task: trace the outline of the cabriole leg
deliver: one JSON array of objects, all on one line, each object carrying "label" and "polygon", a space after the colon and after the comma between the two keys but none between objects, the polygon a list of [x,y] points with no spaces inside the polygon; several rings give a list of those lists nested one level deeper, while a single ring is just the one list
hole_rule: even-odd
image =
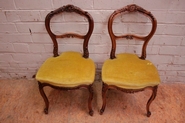
[{"label": "cabriole leg", "polygon": [[149,109],[149,107],[152,102],[155,98],[157,94],[157,90],[158,86],[154,86],[152,89],[152,94],[149,100],[148,100],[146,108],[147,112],[147,117],[150,117],[151,113]]},{"label": "cabriole leg", "polygon": [[92,85],[90,85],[88,86],[89,94],[88,105],[89,111],[89,115],[92,116],[93,116],[92,104],[93,94],[93,89]]},{"label": "cabriole leg", "polygon": [[46,106],[44,110],[45,114],[48,114],[49,102],[47,97],[43,89],[44,85],[43,87],[42,83],[38,82],[39,86],[39,89],[40,93],[44,100]]},{"label": "cabriole leg", "polygon": [[102,115],[105,109],[106,105],[106,93],[108,89],[108,85],[104,83],[103,82],[102,93],[102,98],[103,102],[102,107],[100,111],[100,115]]}]

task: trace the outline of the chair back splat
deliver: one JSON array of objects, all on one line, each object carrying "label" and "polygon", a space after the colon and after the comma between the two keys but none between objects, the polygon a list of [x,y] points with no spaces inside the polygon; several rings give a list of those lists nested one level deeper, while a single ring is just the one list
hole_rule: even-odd
[{"label": "chair back splat", "polygon": [[[94,26],[94,22],[93,19],[89,13],[73,5],[68,5],[64,6],[53,11],[49,12],[45,19],[45,25],[46,29],[50,36],[52,40],[54,45],[53,50],[54,57],[58,56],[59,55],[58,52],[58,44],[56,39],[59,38],[66,38],[73,37],[77,38],[84,39],[83,46],[83,56],[84,58],[88,58],[89,56],[88,47],[88,43],[91,35],[93,31]],[[87,33],[85,35],[81,35],[76,33],[67,33],[60,35],[55,35],[51,30],[50,25],[50,21],[53,16],[64,12],[74,12],[78,14],[87,18],[88,20],[89,25],[89,29]]]},{"label": "chair back splat", "polygon": [[[141,7],[134,4],[130,4],[132,5],[127,5],[126,7],[119,9],[113,12],[109,18],[108,23],[108,31],[111,38],[112,43],[112,47],[111,51],[110,58],[113,59],[117,56],[115,56],[116,48],[116,39],[123,38],[130,39],[134,39],[132,38],[138,39],[144,41],[142,49],[142,53],[140,58],[143,59],[147,58],[146,57],[146,48],[149,41],[154,34],[156,30],[157,24],[157,22],[155,18],[151,13],[152,12],[150,12],[146,10]],[[152,24],[152,28],[150,32],[147,36],[142,36],[131,34],[127,34],[119,36],[117,36],[113,33],[112,24],[113,26],[113,21],[117,15],[122,14],[120,13],[124,13],[125,12],[138,12],[145,15],[146,16],[151,20]]]}]

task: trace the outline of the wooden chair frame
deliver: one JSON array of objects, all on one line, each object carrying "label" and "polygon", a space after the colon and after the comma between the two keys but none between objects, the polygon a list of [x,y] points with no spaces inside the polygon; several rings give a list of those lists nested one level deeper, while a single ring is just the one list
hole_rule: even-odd
[{"label": "wooden chair frame", "polygon": [[[66,38],[73,37],[77,38],[84,39],[83,46],[83,56],[84,58],[88,58],[89,56],[88,47],[88,43],[91,35],[93,31],[94,26],[94,22],[93,19],[89,13],[75,6],[71,5],[65,5],[67,6],[63,6],[49,13],[48,14],[45,19],[45,26],[47,31],[51,38],[53,42],[53,51],[54,57],[55,57],[59,56],[58,51],[58,43],[56,39],[59,38]],[[57,14],[62,13],[62,12],[66,12],[70,13],[74,12],[78,14],[87,18],[89,25],[89,29],[87,33],[88,34],[82,35],[75,33],[67,33],[60,35],[56,35],[51,31],[50,26],[50,21],[53,16]],[[62,87],[54,86],[50,84],[46,83],[42,83],[38,81],[39,89],[40,93],[44,100],[46,106],[44,110],[45,114],[48,114],[49,102],[47,97],[45,93],[43,88],[46,86],[49,86],[55,89],[66,90],[72,90],[82,88],[87,88],[89,92],[88,105],[89,113],[92,117],[93,113],[92,107],[93,91],[92,84],[88,85],[81,85],[74,87]]]},{"label": "wooden chair frame", "polygon": [[[116,50],[116,39],[124,38],[129,39],[134,39],[132,38],[138,39],[144,41],[142,49],[142,53],[140,57],[140,59],[141,59],[145,60],[146,56],[146,48],[149,41],[154,34],[156,30],[157,26],[157,22],[153,15],[148,11],[139,6],[138,6],[134,4],[130,4],[132,5],[127,5],[127,6],[117,10],[112,13],[109,18],[108,25],[108,30],[112,43],[112,47],[110,55],[110,59],[114,59],[116,58],[115,54]],[[112,27],[114,18],[118,15],[125,12],[138,12],[147,16],[151,20],[152,24],[152,28],[150,32],[147,36],[141,36],[130,34],[123,35],[119,36],[114,35]],[[126,89],[118,87],[114,85],[107,85],[107,84],[103,82],[102,93],[103,103],[102,107],[100,111],[100,114],[103,114],[104,111],[106,106],[106,94],[109,89],[115,89],[128,93],[133,93],[137,92],[142,91],[149,88],[150,89],[152,90],[152,94],[148,101],[146,106],[147,114],[148,118],[151,114],[149,107],[152,102],[155,98],[157,93],[157,90],[158,86],[151,87],[147,87],[140,89]]]}]

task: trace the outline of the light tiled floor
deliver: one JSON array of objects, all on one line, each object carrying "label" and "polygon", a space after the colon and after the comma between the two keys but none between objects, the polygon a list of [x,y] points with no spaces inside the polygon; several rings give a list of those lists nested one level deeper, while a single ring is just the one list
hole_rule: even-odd
[{"label": "light tiled floor", "polygon": [[37,82],[33,80],[7,80],[3,79],[5,80],[0,80],[0,123],[185,123],[185,84],[179,83],[171,83],[165,84],[163,83],[159,85],[157,97],[152,103],[150,108],[152,113],[150,118],[146,117],[146,108],[145,110],[146,103],[150,96],[152,90],[147,90],[133,94],[130,94],[114,90],[110,90],[107,95],[107,106],[103,115],[99,115],[98,109],[99,110],[102,102],[101,97],[101,82],[94,82],[94,97],[93,102],[94,116],[92,117],[88,115],[87,100],[88,94],[86,89],[82,89],[70,91],[65,91],[55,90],[48,87],[45,88],[46,93],[50,101],[49,114],[47,115],[43,113],[44,102],[39,92]]}]

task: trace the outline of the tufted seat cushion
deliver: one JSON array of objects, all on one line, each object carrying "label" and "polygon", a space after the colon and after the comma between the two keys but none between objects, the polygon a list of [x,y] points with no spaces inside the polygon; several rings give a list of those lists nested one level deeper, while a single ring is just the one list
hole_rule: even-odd
[{"label": "tufted seat cushion", "polygon": [[129,89],[140,89],[149,86],[154,86],[159,84],[160,82],[160,80],[158,72],[156,68],[150,61],[146,60],[139,59],[135,54],[121,53],[123,54],[118,54],[115,59],[109,59],[104,62],[102,70],[102,78],[103,82],[109,85],[115,85],[122,88]]},{"label": "tufted seat cushion", "polygon": [[95,76],[95,65],[93,61],[91,59],[82,57],[82,54],[77,52],[73,52],[72,51],[68,52],[63,52],[60,56],[56,57],[52,57],[47,59],[42,65],[38,71],[36,75],[36,80],[42,83],[47,83],[55,86],[64,87],[74,87],[80,85],[88,85],[93,83]]}]

